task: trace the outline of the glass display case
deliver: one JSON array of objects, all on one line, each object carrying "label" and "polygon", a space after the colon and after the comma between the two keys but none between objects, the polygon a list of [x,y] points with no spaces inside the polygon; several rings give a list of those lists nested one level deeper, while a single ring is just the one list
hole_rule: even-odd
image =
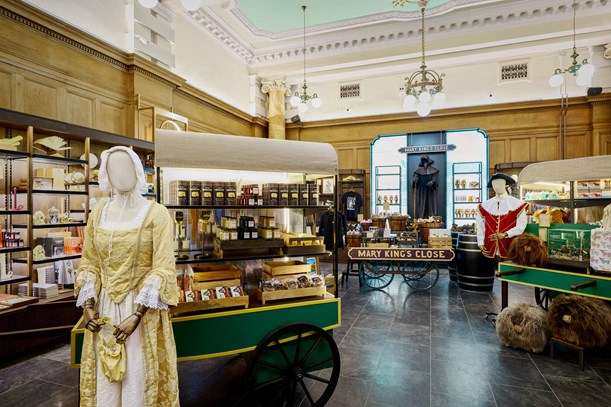
[{"label": "glass display case", "polygon": [[573,261],[589,261],[590,251],[590,243],[591,235],[590,230],[557,228],[548,230],[548,242],[547,242],[549,257],[553,259],[557,259]]}]

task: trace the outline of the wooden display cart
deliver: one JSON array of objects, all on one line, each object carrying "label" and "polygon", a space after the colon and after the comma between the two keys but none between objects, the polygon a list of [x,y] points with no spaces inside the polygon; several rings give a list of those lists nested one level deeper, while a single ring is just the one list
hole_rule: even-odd
[{"label": "wooden display cart", "polygon": [[[249,303],[225,304],[221,302],[199,301],[206,304],[181,304],[178,311],[206,311],[202,314],[172,317],[172,323],[179,361],[214,357],[248,352],[252,352],[247,371],[247,392],[244,399],[253,405],[266,405],[278,394],[290,401],[287,405],[323,406],[331,397],[339,378],[339,352],[331,331],[341,325],[341,309],[337,291],[337,247],[330,253],[322,250],[315,244],[293,247],[301,249],[297,253],[289,254],[281,250],[262,253],[239,252],[240,243],[245,249],[250,247],[248,241],[222,242],[215,255],[226,256],[226,250],[232,250],[231,257],[198,258],[195,252],[186,259],[177,260],[177,265],[186,264],[194,265],[194,287],[203,288],[240,282],[239,272],[230,266],[241,261],[267,260],[271,262],[266,273],[276,278],[309,272],[311,265],[297,262],[298,258],[307,258],[333,254],[333,293],[328,292],[325,286],[304,288],[307,292],[285,290],[284,298],[275,297],[272,305],[266,303],[270,298],[257,299],[257,290],[249,290],[250,299]],[[163,182],[167,182],[171,169],[177,169],[182,174],[191,169],[239,171],[254,171],[294,174],[313,174],[337,178],[337,156],[333,147],[327,144],[157,130],[155,137],[159,196],[163,197]],[[192,207],[165,204],[170,211],[194,211],[201,210],[258,213],[266,215],[279,209],[284,213],[300,210],[306,213],[326,209],[310,206],[285,208],[276,206],[249,206],[227,205],[221,207],[204,205]],[[72,331],[72,367],[79,367],[84,328],[81,321]],[[303,381],[307,378],[318,382],[322,391],[312,395]],[[277,264],[286,257],[291,257],[288,262]],[[323,369],[325,373],[322,377],[316,372]],[[227,305],[234,308],[220,308]]]}]

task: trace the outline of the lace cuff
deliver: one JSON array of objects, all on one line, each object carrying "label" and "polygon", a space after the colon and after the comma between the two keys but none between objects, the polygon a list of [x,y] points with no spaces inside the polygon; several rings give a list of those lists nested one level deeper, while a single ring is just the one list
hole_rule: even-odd
[{"label": "lace cuff", "polygon": [[146,280],[135,301],[135,303],[142,305],[148,308],[158,309],[163,310],[168,310],[169,306],[161,301],[159,291],[162,281],[160,277],[155,275],[155,276],[150,277]]},{"label": "lace cuff", "polygon": [[93,298],[96,303],[98,302],[98,298],[95,286],[95,280],[96,278],[94,274],[90,272],[85,272],[85,274],[82,278],[83,282],[77,299],[76,306],[81,307],[88,299]]}]

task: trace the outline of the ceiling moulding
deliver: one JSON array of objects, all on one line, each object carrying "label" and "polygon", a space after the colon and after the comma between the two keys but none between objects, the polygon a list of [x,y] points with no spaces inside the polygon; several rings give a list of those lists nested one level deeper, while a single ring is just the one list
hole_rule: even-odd
[{"label": "ceiling moulding", "polygon": [[186,18],[191,19],[198,26],[222,44],[226,48],[238,56],[248,64],[251,65],[254,54],[254,50],[247,43],[243,41],[239,35],[235,33],[233,29],[211,14],[207,12],[202,12],[203,8],[201,6],[198,10],[186,12]]},{"label": "ceiling moulding", "polygon": [[[469,31],[492,32],[510,25],[517,30],[534,22],[541,24],[547,21],[559,21],[568,14],[572,13],[571,1],[545,0],[536,2],[526,1],[494,7],[480,7],[439,16],[427,20],[427,36],[446,35]],[[188,12],[187,16],[221,42],[224,46],[240,56],[249,66],[254,67],[294,62],[302,58],[302,46],[295,32],[292,39],[274,40],[274,45],[254,49],[226,22],[210,9],[202,7],[195,12]],[[311,38],[313,43],[308,46],[308,55],[312,58],[327,55],[336,55],[340,53],[356,53],[372,47],[391,47],[405,44],[406,38],[416,38],[420,35],[418,26],[406,26],[394,20],[385,24],[373,26],[369,30],[346,28],[340,33],[319,33]],[[577,0],[580,8],[588,10],[591,16],[599,13],[596,9],[605,7],[609,0]]]},{"label": "ceiling moulding", "polygon": [[[409,12],[397,10],[389,12],[371,15],[358,18],[349,19],[310,27],[307,30],[308,33],[316,33],[336,31],[347,27],[352,28],[358,28],[364,26],[391,21],[400,21],[419,20],[421,15],[419,10]],[[303,29],[297,29],[285,32],[277,33],[261,30],[254,26],[250,20],[236,7],[230,11],[253,35],[273,39],[278,39],[291,38],[301,35]],[[499,2],[501,0],[451,0],[446,3],[436,7],[427,10],[427,16],[441,15],[453,10],[478,4]],[[380,0],[387,1],[391,4],[391,0]]]}]

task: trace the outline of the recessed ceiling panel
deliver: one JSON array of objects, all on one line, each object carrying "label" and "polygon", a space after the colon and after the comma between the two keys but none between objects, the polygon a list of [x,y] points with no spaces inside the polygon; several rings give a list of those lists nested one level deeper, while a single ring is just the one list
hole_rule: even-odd
[{"label": "recessed ceiling panel", "polygon": [[[309,0],[305,2],[281,0],[240,0],[238,8],[239,12],[260,32],[279,33],[303,29],[303,13],[300,6],[307,5],[306,22],[307,27],[326,25],[332,25],[340,21],[355,20],[374,15],[381,15],[394,12],[401,12],[414,13],[419,11],[418,5],[407,3],[400,7],[393,7],[392,0]],[[431,10],[453,2],[452,0],[431,0],[427,9]]]}]

